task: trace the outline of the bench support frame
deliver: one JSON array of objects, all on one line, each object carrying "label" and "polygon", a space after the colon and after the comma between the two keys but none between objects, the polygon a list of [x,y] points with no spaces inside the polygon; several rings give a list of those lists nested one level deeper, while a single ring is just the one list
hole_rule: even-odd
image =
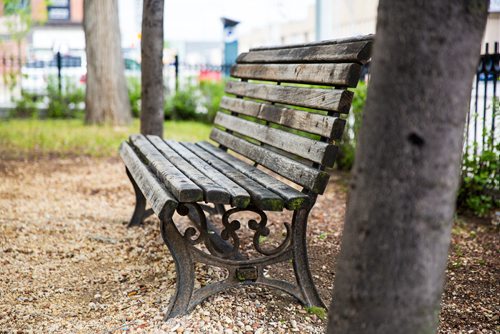
[{"label": "bench support frame", "polygon": [[[194,227],[188,227],[182,235],[172,220],[174,212],[166,213],[160,224],[162,237],[174,259],[177,273],[176,293],[172,296],[166,315],[166,319],[186,314],[192,311],[194,307],[210,296],[231,288],[247,285],[261,285],[281,290],[291,295],[304,305],[311,306],[325,307],[314,285],[308,264],[306,239],[307,219],[311,207],[294,211],[292,225],[285,223],[287,234],[280,246],[271,250],[262,248],[259,243],[260,237],[268,235],[269,231],[266,226],[267,218],[264,212],[254,207],[249,207],[244,209],[234,208],[227,211],[223,214],[223,222],[224,228],[220,233],[210,226],[201,206],[195,203],[178,204],[177,212],[181,215],[189,216]],[[239,239],[236,232],[241,226],[240,222],[236,220],[229,221],[229,217],[233,214],[242,211],[251,211],[260,215],[261,221],[249,220],[248,227],[255,231],[253,240],[255,249],[263,255],[256,258],[248,259],[239,252]],[[194,264],[198,262],[226,269],[229,277],[221,281],[210,284],[196,290],[194,289],[195,275]],[[295,283],[270,278],[265,275],[265,267],[277,263],[290,261],[292,260],[296,281]],[[194,246],[200,243],[204,244],[208,253]]]},{"label": "bench support frame", "polygon": [[[306,232],[309,213],[316,200],[316,194],[309,194],[311,200],[308,207],[294,211],[291,225],[284,223],[287,232],[285,238],[279,246],[273,249],[266,249],[260,246],[260,237],[266,237],[270,232],[266,226],[267,218],[265,212],[253,206],[245,208],[232,208],[226,211],[220,204],[214,208],[203,204],[193,203],[180,203],[177,208],[161,215],[160,222],[161,235],[174,260],[177,274],[176,291],[172,297],[166,315],[166,319],[187,314],[208,297],[228,289],[244,285],[261,285],[281,290],[289,294],[306,306],[325,307],[316,289],[310,272],[307,253]],[[250,219],[247,224],[250,229],[254,231],[253,244],[256,251],[262,255],[257,258],[249,259],[239,252],[240,241],[236,231],[242,226],[238,220],[230,220],[230,215],[242,211],[250,211],[260,215],[260,221]],[[222,268],[228,271],[228,277],[222,281],[194,290],[195,276],[194,264],[197,262]],[[127,168],[127,174],[134,188],[136,199],[135,209],[128,226],[138,226],[153,213],[152,209],[146,210],[146,200]],[[292,261],[296,283],[265,277],[265,267],[276,263],[291,261]],[[183,216],[188,216],[192,224],[181,234],[173,220],[174,211]],[[219,231],[205,215],[205,211],[209,214],[222,213],[223,230]],[[194,246],[204,243],[208,253]]]},{"label": "bench support frame", "polygon": [[128,227],[137,226],[141,225],[144,220],[150,216],[154,214],[153,210],[151,209],[146,210],[146,199],[142,193],[140,189],[127,168],[126,169],[126,173],[133,186],[135,194],[136,199],[134,211],[132,217],[128,224]]}]

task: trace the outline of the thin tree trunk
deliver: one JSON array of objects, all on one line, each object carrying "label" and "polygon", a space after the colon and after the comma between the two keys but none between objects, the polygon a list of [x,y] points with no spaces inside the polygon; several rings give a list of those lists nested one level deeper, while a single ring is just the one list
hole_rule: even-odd
[{"label": "thin tree trunk", "polygon": [[86,115],[85,119],[87,123],[96,124],[109,123],[115,125],[121,125],[129,123],[131,119],[131,111],[124,71],[124,62],[121,51],[121,42],[118,17],[118,9],[117,0],[84,0],[84,26],[86,43],[87,65],[86,96],[85,100],[86,106]]},{"label": "thin tree trunk", "polygon": [[141,133],[163,136],[164,104],[163,79],[163,65],[162,61],[163,55],[163,20],[164,0],[144,0],[143,5],[142,34],[141,41],[142,75],[141,80],[142,84],[141,91]]},{"label": "thin tree trunk", "polygon": [[460,168],[464,125],[471,92],[471,86],[479,55],[481,38],[485,26],[488,4],[488,0],[444,0],[424,1],[402,0],[380,0],[378,11],[377,32],[373,53],[372,76],[356,157],[341,250],[337,266],[333,302],[329,315],[328,333],[435,333],[437,326]]}]

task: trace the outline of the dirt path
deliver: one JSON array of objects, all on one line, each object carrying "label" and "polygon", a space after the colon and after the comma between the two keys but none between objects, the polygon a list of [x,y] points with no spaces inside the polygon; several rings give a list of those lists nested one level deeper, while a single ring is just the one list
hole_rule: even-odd
[{"label": "dirt path", "polygon": [[[149,219],[144,227],[128,229],[124,226],[133,208],[134,197],[120,160],[76,158],[72,159],[43,159],[36,161],[0,161],[0,332],[24,331],[66,333],[116,333],[125,331],[166,332],[247,333],[323,332],[326,322],[306,310],[287,296],[260,288],[237,289],[211,298],[188,316],[163,322],[161,318],[175,287],[174,263],[160,237],[156,218]],[[498,293],[498,232],[491,228],[476,224],[456,224],[441,326],[443,333],[493,333],[498,327],[499,302]],[[313,211],[309,234],[311,262],[322,296],[329,298],[334,276],[334,258],[338,251],[345,205],[345,187],[339,182],[332,182],[319,204]],[[221,269],[198,266],[198,285],[223,275]],[[285,277],[290,274],[289,268],[278,267],[273,274]],[[277,224],[271,232],[280,231]],[[282,214],[275,217],[285,219]]]}]

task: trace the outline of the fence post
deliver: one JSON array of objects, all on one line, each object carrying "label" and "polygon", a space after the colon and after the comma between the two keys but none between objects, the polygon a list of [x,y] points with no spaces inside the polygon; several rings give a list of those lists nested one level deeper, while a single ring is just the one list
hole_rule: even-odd
[{"label": "fence post", "polygon": [[178,92],[179,86],[179,57],[177,53],[175,56],[174,66],[175,68],[175,91]]},{"label": "fence post", "polygon": [[61,96],[62,86],[62,81],[61,83],[62,77],[61,79],[62,62],[61,53],[58,51],[56,54],[57,67],[58,83],[58,88],[59,96]]}]

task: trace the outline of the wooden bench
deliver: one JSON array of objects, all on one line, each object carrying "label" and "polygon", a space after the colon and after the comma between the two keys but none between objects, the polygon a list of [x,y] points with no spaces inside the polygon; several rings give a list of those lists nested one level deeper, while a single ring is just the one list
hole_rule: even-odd
[{"label": "wooden bench", "polygon": [[[235,286],[260,284],[287,292],[305,305],[325,307],[315,288],[309,269],[306,246],[306,231],[308,215],[318,195],[325,191],[329,178],[325,168],[334,164],[338,147],[334,144],[341,138],[345,122],[340,116],[349,112],[353,95],[347,88],[357,86],[362,66],[369,60],[372,41],[372,35],[357,38],[289,46],[253,49],[240,55],[231,71],[231,77],[240,79],[227,82],[225,90],[230,96],[223,97],[210,137],[219,147],[205,141],[194,144],[162,139],[156,136],[134,135],[121,145],[120,152],[136,194],[136,207],[129,225],[138,225],[153,212],[160,218],[161,234],[175,261],[177,273],[177,288],[169,306],[167,317],[185,314],[209,296]],[[292,224],[285,223],[286,235],[279,246],[269,249],[260,244],[261,238],[269,234],[266,211],[281,211],[286,209],[292,212]],[[232,215],[241,211],[250,211],[259,216],[261,221],[250,220],[247,226],[253,234],[253,246],[259,256],[249,257],[241,251],[238,230],[243,227],[239,221],[230,219]],[[227,269],[228,277],[224,280],[195,290],[194,262],[199,262]],[[264,276],[266,266],[291,261],[297,281],[289,282]],[[173,222],[174,212],[190,217],[193,226],[181,233]],[[216,226],[204,213],[221,214],[222,226]],[[276,173],[301,187],[301,191],[276,178]],[[146,210],[146,201],[152,209]]]}]

